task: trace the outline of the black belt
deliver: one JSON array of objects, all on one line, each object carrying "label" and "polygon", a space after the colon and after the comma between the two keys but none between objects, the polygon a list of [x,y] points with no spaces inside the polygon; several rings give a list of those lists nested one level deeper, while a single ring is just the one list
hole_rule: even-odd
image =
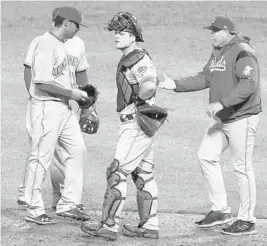
[{"label": "black belt", "polygon": [[136,114],[123,114],[121,115],[120,116],[120,121],[122,122],[126,122],[130,120],[133,120],[135,115]]}]

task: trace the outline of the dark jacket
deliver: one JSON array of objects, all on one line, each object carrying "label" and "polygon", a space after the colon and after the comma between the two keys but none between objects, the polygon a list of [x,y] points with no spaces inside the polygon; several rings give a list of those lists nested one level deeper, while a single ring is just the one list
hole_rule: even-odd
[{"label": "dark jacket", "polygon": [[176,85],[175,92],[184,92],[202,90],[210,87],[209,100],[210,103],[217,102],[221,102],[224,106],[223,110],[219,111],[216,115],[225,123],[235,121],[255,114],[259,114],[262,110],[261,106],[260,87],[260,80],[259,65],[253,49],[249,43],[249,39],[238,35],[236,35],[230,42],[221,48],[213,47],[212,53],[206,65],[204,66],[203,71],[194,76],[186,77],[175,81]]}]

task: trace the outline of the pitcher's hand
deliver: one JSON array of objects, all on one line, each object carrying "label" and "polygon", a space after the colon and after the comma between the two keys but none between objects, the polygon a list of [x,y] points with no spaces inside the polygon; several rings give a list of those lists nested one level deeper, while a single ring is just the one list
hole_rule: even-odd
[{"label": "pitcher's hand", "polygon": [[71,99],[72,99],[76,101],[85,101],[89,99],[86,92],[82,90],[78,89],[73,89],[71,93]]}]

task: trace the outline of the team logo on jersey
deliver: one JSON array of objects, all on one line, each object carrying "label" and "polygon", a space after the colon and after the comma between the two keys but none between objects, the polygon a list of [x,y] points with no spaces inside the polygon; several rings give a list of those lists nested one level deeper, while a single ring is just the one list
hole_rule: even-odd
[{"label": "team logo on jersey", "polygon": [[54,67],[52,72],[53,76],[58,77],[68,65],[68,60],[66,56],[63,61],[57,66]]},{"label": "team logo on jersey", "polygon": [[226,69],[226,61],[224,60],[224,56],[222,56],[220,60],[217,61],[216,57],[214,57],[211,61],[210,66],[209,64],[209,68],[211,72],[216,71],[225,71]]},{"label": "team logo on jersey", "polygon": [[68,54],[60,64],[53,68],[53,75],[57,77],[61,74],[62,74],[62,73],[66,67],[71,66],[76,67],[78,64],[78,58],[74,56]]},{"label": "team logo on jersey", "polygon": [[144,73],[147,69],[147,67],[145,66],[141,66],[143,67],[139,67],[137,70],[137,73],[140,74]]},{"label": "team logo on jersey", "polygon": [[252,73],[250,72],[255,68],[253,68],[248,65],[248,66],[245,67],[243,71],[243,75],[248,76]]}]

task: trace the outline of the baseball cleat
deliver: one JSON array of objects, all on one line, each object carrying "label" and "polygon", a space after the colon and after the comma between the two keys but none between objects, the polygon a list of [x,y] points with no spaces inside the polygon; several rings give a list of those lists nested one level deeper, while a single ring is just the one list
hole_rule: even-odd
[{"label": "baseball cleat", "polygon": [[22,200],[17,200],[17,203],[20,207],[27,208],[27,206],[28,206],[26,202]]},{"label": "baseball cleat", "polygon": [[58,213],[56,214],[59,216],[66,217],[78,220],[85,221],[90,220],[89,214],[88,216],[87,214],[83,212],[82,213],[80,209],[76,208],[72,209],[71,210]]},{"label": "baseball cleat", "polygon": [[256,234],[257,232],[255,229],[255,224],[247,221],[237,220],[231,225],[222,229],[222,233],[224,234],[231,235],[245,235]]},{"label": "baseball cleat", "polygon": [[200,228],[207,228],[219,225],[221,225],[229,223],[233,220],[231,213],[225,213],[218,211],[210,211],[206,216],[205,218],[197,222],[195,222],[195,225]]},{"label": "baseball cleat", "polygon": [[[83,204],[79,204],[75,206],[77,206],[77,209],[82,210],[82,211],[85,210],[85,205]],[[52,210],[56,210],[56,206],[52,206]]]},{"label": "baseball cleat", "polygon": [[85,205],[83,204],[77,204],[76,207],[77,205],[77,209],[81,210],[85,210]]},{"label": "baseball cleat", "polygon": [[117,232],[111,231],[105,228],[104,228],[102,223],[86,222],[81,226],[81,230],[85,233],[91,236],[97,237],[101,237],[108,241],[113,241],[117,240]]},{"label": "baseball cleat", "polygon": [[27,222],[31,222],[35,223],[39,225],[46,225],[58,223],[56,222],[58,221],[50,217],[46,214],[41,215],[36,217],[27,216],[26,219]]},{"label": "baseball cleat", "polygon": [[131,237],[140,237],[154,239],[158,239],[159,237],[159,231],[157,230],[152,230],[144,228],[139,228],[136,226],[131,225],[127,224],[125,224],[122,229],[122,231],[123,235]]}]

